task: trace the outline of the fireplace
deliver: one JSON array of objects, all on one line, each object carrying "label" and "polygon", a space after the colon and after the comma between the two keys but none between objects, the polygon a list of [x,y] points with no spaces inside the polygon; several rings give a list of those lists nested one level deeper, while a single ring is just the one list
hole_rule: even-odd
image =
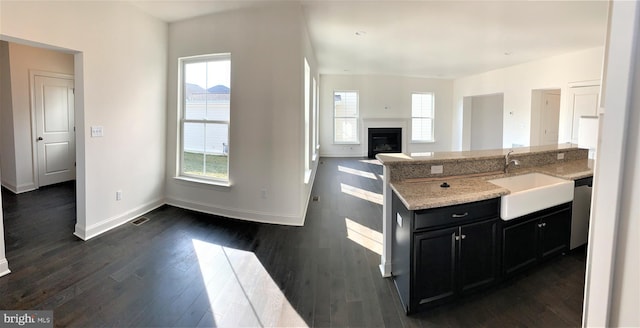
[{"label": "fireplace", "polygon": [[375,155],[379,153],[398,153],[402,152],[402,128],[368,128],[368,158],[375,158]]}]

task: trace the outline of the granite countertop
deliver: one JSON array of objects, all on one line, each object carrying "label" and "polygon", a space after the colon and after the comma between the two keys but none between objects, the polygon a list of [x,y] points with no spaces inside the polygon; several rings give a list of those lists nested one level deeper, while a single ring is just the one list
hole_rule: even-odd
[{"label": "granite countertop", "polygon": [[581,160],[577,160],[557,163],[538,167],[532,169],[537,172],[542,173],[561,178],[565,179],[576,180],[593,176],[593,160],[589,159],[585,159]]},{"label": "granite countertop", "polygon": [[384,165],[400,163],[425,163],[436,161],[441,162],[489,158],[500,158],[505,156],[508,152],[513,151],[514,156],[531,153],[556,152],[566,150],[577,149],[577,144],[558,144],[556,145],[535,146],[527,147],[522,147],[510,149],[498,149],[486,150],[464,151],[436,152],[428,152],[407,154],[401,153],[381,153],[376,155],[376,158]]},{"label": "granite countertop", "polygon": [[[585,159],[557,163],[543,166],[512,170],[508,175],[501,172],[492,172],[479,175],[448,177],[424,179],[410,179],[390,183],[391,188],[395,191],[408,210],[419,210],[454,205],[500,197],[509,193],[508,189],[492,184],[486,180],[535,172],[542,173],[569,180],[574,180],[593,176],[592,161]],[[451,186],[447,189],[439,186],[445,181]]]}]

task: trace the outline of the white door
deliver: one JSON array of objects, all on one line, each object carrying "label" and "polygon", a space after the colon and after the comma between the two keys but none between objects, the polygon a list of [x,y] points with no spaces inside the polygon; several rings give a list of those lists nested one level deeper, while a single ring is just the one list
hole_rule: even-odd
[{"label": "white door", "polygon": [[75,143],[74,110],[74,84],[72,79],[35,75],[34,80],[34,97],[35,103],[36,139],[38,179],[38,187],[58,183],[75,179]]},{"label": "white door", "polygon": [[540,134],[541,145],[558,144],[559,123],[560,105],[560,94],[544,92],[542,99],[542,103]]},{"label": "white door", "polygon": [[[573,114],[572,117],[572,132],[571,143],[578,144],[579,119],[583,116],[597,116],[597,114],[599,103],[599,94],[600,86],[588,86],[586,87],[581,87],[569,88],[569,108]],[[597,131],[593,131],[593,133],[597,133]]]}]

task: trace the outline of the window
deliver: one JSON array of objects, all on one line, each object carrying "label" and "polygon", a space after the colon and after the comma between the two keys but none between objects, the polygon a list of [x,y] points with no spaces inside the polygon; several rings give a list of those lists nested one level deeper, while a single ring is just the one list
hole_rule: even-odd
[{"label": "window", "polygon": [[334,143],[354,144],[359,142],[358,135],[358,92],[354,91],[334,91]]},{"label": "window", "polygon": [[411,134],[412,142],[434,142],[434,97],[433,93],[412,93],[412,117],[411,128],[412,126]]},{"label": "window", "polygon": [[304,58],[304,155],[305,175],[304,179],[305,183],[309,182],[310,174],[310,156],[311,158],[310,149],[310,113],[309,113],[311,109],[310,104],[310,67],[308,62],[306,58]]},{"label": "window", "polygon": [[316,79],[314,76],[312,86],[313,98],[312,96],[313,102],[313,141],[312,145],[313,153],[313,160],[315,161],[317,158],[317,152],[319,148],[319,141],[318,137],[319,129],[318,101],[317,96],[317,84]]},{"label": "window", "polygon": [[230,54],[219,54],[178,59],[180,63],[181,89],[181,114],[180,125],[181,137],[180,163],[179,176],[225,182],[229,181],[229,157],[230,91],[230,80],[231,58]]}]

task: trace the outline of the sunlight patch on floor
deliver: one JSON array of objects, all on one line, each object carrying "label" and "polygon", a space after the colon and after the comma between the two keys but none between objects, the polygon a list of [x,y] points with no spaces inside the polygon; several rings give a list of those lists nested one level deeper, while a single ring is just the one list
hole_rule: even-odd
[{"label": "sunlight patch on floor", "polygon": [[359,162],[364,163],[378,165],[382,166],[382,164],[379,160],[375,159],[367,159],[365,160],[359,160]]},{"label": "sunlight patch on floor", "polygon": [[308,327],[307,323],[303,320],[262,265],[254,253],[221,246],[199,240],[193,239],[193,244],[213,315],[217,326],[243,327],[278,327],[282,326],[295,327]]},{"label": "sunlight patch on floor", "polygon": [[367,178],[375,180],[377,179],[376,175],[373,173],[355,169],[350,168],[338,165],[338,171],[351,174]]},{"label": "sunlight patch on floor", "polygon": [[380,194],[369,191],[346,184],[341,183],[341,192],[355,197],[375,203],[383,206],[383,199],[382,194]]},{"label": "sunlight patch on floor", "polygon": [[345,217],[345,221],[347,232],[347,238],[364,247],[382,256],[382,249],[383,235],[379,232],[367,227]]}]

